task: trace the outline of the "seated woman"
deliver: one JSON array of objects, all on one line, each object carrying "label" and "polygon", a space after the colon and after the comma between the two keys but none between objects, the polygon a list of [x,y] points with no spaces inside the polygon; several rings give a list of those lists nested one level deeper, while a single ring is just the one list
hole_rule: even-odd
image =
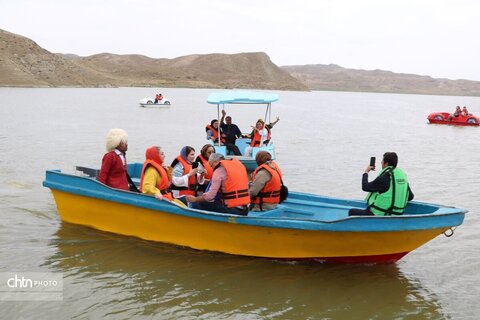
[{"label": "seated woman", "polygon": [[202,147],[202,148],[200,153],[194,161],[202,165],[205,171],[205,182],[204,184],[199,186],[199,191],[204,191],[206,186],[207,186],[211,179],[213,175],[213,169],[210,165],[208,161],[209,158],[212,153],[215,153],[215,148],[211,144],[207,144]]},{"label": "seated woman", "polygon": [[252,175],[252,184],[250,188],[250,196],[253,206],[252,211],[262,211],[275,209],[280,202],[280,196],[282,184],[282,173],[278,165],[273,161],[269,152],[265,151],[259,151],[256,155],[255,159],[258,166]]},{"label": "seated woman", "polygon": [[266,145],[270,142],[271,136],[271,130],[276,123],[280,120],[278,116],[275,122],[265,125],[263,119],[258,119],[254,128],[252,125],[252,130],[251,134],[247,136],[251,139],[250,146],[245,149],[245,156],[249,157],[252,155],[253,147],[262,147]]},{"label": "seated woman", "polygon": [[166,168],[163,167],[165,156],[163,149],[157,146],[152,146],[146,150],[146,159],[142,168],[140,183],[140,191],[145,194],[154,195],[156,199],[161,200],[166,199],[172,201],[173,199],[173,195],[168,189],[170,183]]},{"label": "seated woman", "polygon": [[[205,128],[205,129],[207,136],[207,140],[211,140],[215,143],[219,142],[218,141],[219,133],[219,128],[218,130],[219,123],[217,119],[212,119],[210,124],[207,124]],[[224,139],[222,138],[221,137],[221,142],[224,143]]]},{"label": "seated woman", "polygon": [[469,116],[470,115],[466,106],[464,106],[462,110],[463,115],[465,116]]},{"label": "seated woman", "polygon": [[173,161],[171,165],[173,172],[171,188],[173,194],[175,198],[186,195],[192,195],[196,197],[198,186],[205,184],[205,172],[199,173],[197,167],[193,165],[195,157],[195,149],[189,146],[184,146],[181,150],[179,155]]}]

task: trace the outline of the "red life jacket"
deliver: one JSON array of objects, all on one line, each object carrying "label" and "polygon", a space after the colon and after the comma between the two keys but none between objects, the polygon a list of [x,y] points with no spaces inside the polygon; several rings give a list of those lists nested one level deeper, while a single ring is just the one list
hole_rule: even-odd
[{"label": "red life jacket", "polygon": [[170,199],[168,200],[173,200],[173,196],[172,194],[168,189],[169,181],[167,173],[164,167],[160,165],[156,162],[152,160],[146,160],[142,168],[140,183],[140,191],[143,185],[144,175],[146,170],[149,165],[153,166],[158,172],[160,174],[161,178],[157,183],[156,187],[158,188],[165,198]]},{"label": "red life jacket", "polygon": [[[254,129],[253,132],[253,136],[251,140],[250,146],[252,147],[256,147],[260,145],[261,140],[261,136],[258,131],[259,130]],[[267,125],[265,127],[268,133],[267,140],[264,141],[264,144],[268,143],[269,140],[270,142],[271,136],[271,132]]]},{"label": "red life jacket", "polygon": [[200,159],[200,161],[205,169],[206,170],[205,177],[206,180],[211,180],[213,176],[213,169],[205,158],[200,154],[197,159]]},{"label": "red life jacket", "polygon": [[[188,177],[188,187],[180,187],[174,186],[172,183],[171,188],[173,190],[179,190],[179,195],[191,195],[196,196],[197,192],[196,193],[197,179],[196,174]],[[184,169],[184,175],[188,174],[190,172],[192,168],[191,164],[190,164],[180,156],[178,156],[174,159],[176,160],[182,164]]]},{"label": "red life jacket", "polygon": [[245,167],[237,158],[233,158],[228,160],[221,160],[220,162],[222,166],[226,169],[227,178],[223,185],[221,193],[221,197],[224,204],[226,206],[229,208],[233,208],[238,206],[242,206],[250,204],[249,186],[248,175]]},{"label": "red life jacket", "polygon": [[[206,126],[206,130],[210,130],[213,134],[214,142],[217,142],[218,140],[219,133],[218,129],[215,129],[212,125],[208,124]],[[225,143],[225,140],[222,136],[220,140],[223,143]]]},{"label": "red life jacket", "polygon": [[251,203],[259,204],[262,202],[267,203],[271,203],[276,204],[280,203],[280,199],[281,181],[282,174],[280,169],[276,163],[272,161],[271,164],[276,168],[274,169],[266,163],[260,166],[253,172],[252,177],[252,181],[260,170],[265,169],[270,173],[272,177],[270,181],[265,184],[264,188],[260,191],[255,199]]}]

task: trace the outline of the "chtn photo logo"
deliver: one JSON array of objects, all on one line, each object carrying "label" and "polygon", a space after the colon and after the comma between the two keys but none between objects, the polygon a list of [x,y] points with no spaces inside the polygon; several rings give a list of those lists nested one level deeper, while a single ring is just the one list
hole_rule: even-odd
[{"label": "chtn photo logo", "polygon": [[52,286],[50,287],[55,287],[58,285],[58,281],[54,280],[34,280],[30,278],[26,278],[22,275],[21,277],[16,274],[15,273],[14,277],[9,278],[7,281],[7,286],[10,288],[26,288],[43,287]]},{"label": "chtn photo logo", "polygon": [[41,272],[0,272],[0,301],[61,301],[63,298],[63,273]]}]

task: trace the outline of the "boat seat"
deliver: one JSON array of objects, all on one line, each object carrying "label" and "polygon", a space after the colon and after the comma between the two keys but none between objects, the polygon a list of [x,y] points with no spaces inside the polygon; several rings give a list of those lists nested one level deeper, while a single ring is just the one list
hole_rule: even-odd
[{"label": "boat seat", "polygon": [[85,175],[92,178],[97,179],[98,179],[99,174],[100,170],[98,169],[91,168],[80,166],[76,166],[76,171],[82,172]]},{"label": "boat seat", "polygon": [[249,211],[248,216],[253,217],[280,217],[284,216],[285,208],[285,206],[281,204],[279,204],[275,209],[264,211]]}]

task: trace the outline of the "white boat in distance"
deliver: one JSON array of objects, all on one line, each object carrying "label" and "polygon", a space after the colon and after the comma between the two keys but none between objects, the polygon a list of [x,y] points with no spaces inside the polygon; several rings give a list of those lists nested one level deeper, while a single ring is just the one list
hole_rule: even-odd
[{"label": "white boat in distance", "polygon": [[139,103],[141,107],[170,107],[171,103],[171,102],[168,98],[164,97],[162,97],[164,98],[156,103],[155,102],[155,98],[145,98],[141,99]]}]

